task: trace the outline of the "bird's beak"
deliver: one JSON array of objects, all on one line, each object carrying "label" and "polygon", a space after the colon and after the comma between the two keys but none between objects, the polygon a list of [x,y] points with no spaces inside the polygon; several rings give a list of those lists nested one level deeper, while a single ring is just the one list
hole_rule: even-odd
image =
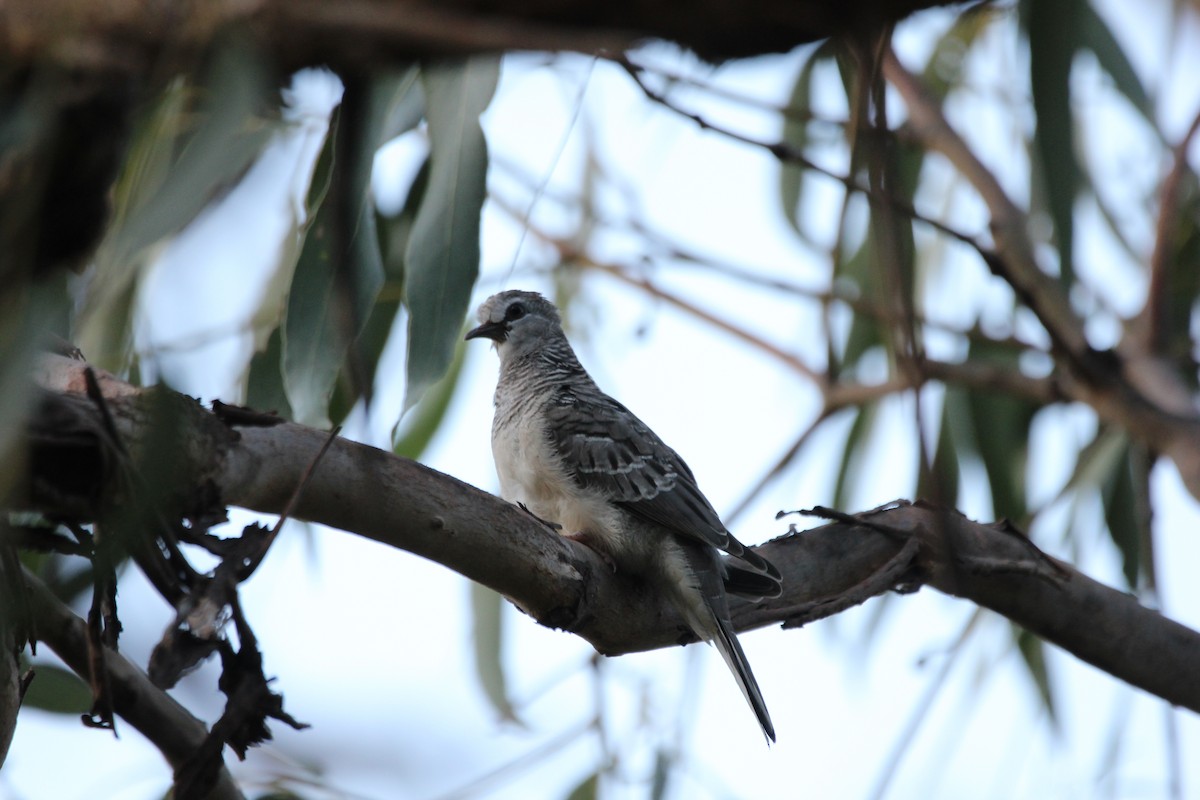
[{"label": "bird's beak", "polygon": [[502,342],[507,338],[508,328],[504,321],[490,321],[484,323],[469,331],[465,336],[465,340],[469,340],[477,338],[489,338],[496,342]]}]

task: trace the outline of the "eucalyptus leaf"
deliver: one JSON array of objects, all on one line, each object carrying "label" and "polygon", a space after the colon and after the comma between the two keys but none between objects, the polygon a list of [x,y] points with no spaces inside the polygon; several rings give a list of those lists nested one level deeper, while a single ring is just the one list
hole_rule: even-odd
[{"label": "eucalyptus leaf", "polygon": [[486,192],[487,146],[478,118],[490,102],[498,81],[499,61],[496,56],[474,56],[459,62],[445,62],[425,68],[422,73],[431,146],[429,182],[414,222],[405,257],[405,295],[409,313],[407,381],[404,409],[410,408],[449,367],[467,310],[471,291],[478,274],[480,254],[480,217]]},{"label": "eucalyptus leaf", "polygon": [[1032,679],[1040,700],[1048,715],[1052,726],[1057,732],[1059,725],[1056,697],[1053,688],[1045,653],[1045,646],[1041,639],[1027,630],[1014,625],[1012,631],[1023,663]]},{"label": "eucalyptus leaf", "polygon": [[1061,281],[1069,287],[1074,281],[1074,202],[1083,176],[1074,149],[1074,120],[1071,107],[1070,74],[1087,5],[1086,0],[1058,0],[1054,2],[1023,0],[1019,6],[1029,42],[1032,102],[1037,121],[1034,137],[1034,147],[1051,218],[1057,238]]},{"label": "eucalyptus leaf", "polygon": [[86,295],[76,341],[94,363],[116,370],[123,370],[128,354],[128,340],[138,280],[163,240],[185,228],[205,208],[239,182],[279,128],[279,119],[262,114],[270,106],[274,90],[259,56],[235,39],[217,51],[199,87],[178,81],[171,85],[135,135],[124,169],[115,186],[113,220],[95,255],[95,273]]},{"label": "eucalyptus leaf", "polygon": [[[283,339],[284,384],[297,421],[322,428],[330,423],[331,399],[340,373],[344,385],[335,414],[341,420],[360,396],[370,398],[374,365],[383,346],[360,349],[359,340],[374,312],[385,278],[371,190],[372,167],[378,147],[404,124],[416,125],[420,103],[411,99],[418,86],[415,68],[402,73],[349,79],[316,170],[309,204],[318,205],[306,232],[289,296]],[[394,312],[380,324],[389,329]]]},{"label": "eucalyptus leaf", "polygon": [[[834,39],[828,39],[813,51],[804,62],[794,82],[786,107],[782,135],[782,141],[798,152],[804,152],[809,142],[809,132],[811,109],[811,96],[814,73],[819,65],[827,63],[834,57]],[[813,238],[804,226],[801,211],[805,192],[806,168],[796,163],[780,162],[779,194],[780,211],[789,224],[804,242],[813,243]]]},{"label": "eucalyptus leaf", "polygon": [[22,700],[23,706],[50,712],[75,716],[86,713],[92,706],[92,694],[87,684],[72,672],[51,664],[37,663],[32,665],[34,676]]},{"label": "eucalyptus leaf", "polygon": [[599,773],[592,773],[576,786],[572,790],[567,796],[566,800],[594,800],[598,797]]},{"label": "eucalyptus leaf", "polygon": [[414,460],[419,458],[429,445],[445,418],[458,385],[465,357],[465,342],[460,342],[456,348],[454,358],[447,374],[430,388],[405,419],[403,425],[393,432],[393,452],[397,455]]},{"label": "eucalyptus leaf", "polygon": [[1114,460],[1101,485],[1101,495],[1106,525],[1110,536],[1122,559],[1122,570],[1127,586],[1131,589],[1137,589],[1142,568],[1142,539],[1136,512],[1138,504],[1134,483],[1131,448],[1128,441]]},{"label": "eucalyptus leaf", "polygon": [[835,508],[850,508],[849,492],[859,481],[866,449],[878,415],[878,403],[871,402],[853,410],[855,417],[843,448],[836,479],[833,503]]},{"label": "eucalyptus leaf", "polygon": [[473,640],[476,672],[486,697],[503,720],[518,721],[508,696],[507,685],[502,660],[503,630],[503,600],[498,593],[474,581],[470,585],[474,632]]},{"label": "eucalyptus leaf", "polygon": [[1079,25],[1081,44],[1094,53],[1100,66],[1112,79],[1116,88],[1154,129],[1158,129],[1154,114],[1153,104],[1145,88],[1124,51],[1103,19],[1090,4],[1085,3],[1078,10],[1080,21]]}]

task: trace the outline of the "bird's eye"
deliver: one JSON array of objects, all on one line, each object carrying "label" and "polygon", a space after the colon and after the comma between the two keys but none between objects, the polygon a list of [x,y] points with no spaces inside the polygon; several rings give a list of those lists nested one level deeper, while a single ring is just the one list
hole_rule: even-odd
[{"label": "bird's eye", "polygon": [[515,303],[507,308],[505,315],[505,321],[511,322],[522,318],[526,313],[525,307],[519,303]]}]

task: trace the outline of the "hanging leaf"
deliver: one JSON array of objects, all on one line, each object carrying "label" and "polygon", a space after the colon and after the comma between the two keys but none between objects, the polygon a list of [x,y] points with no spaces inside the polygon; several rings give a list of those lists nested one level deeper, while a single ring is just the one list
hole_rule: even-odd
[{"label": "hanging leaf", "polygon": [[568,794],[566,800],[595,800],[598,796],[599,773],[593,773],[588,776]]},{"label": "hanging leaf", "polygon": [[52,664],[40,663],[31,665],[35,675],[22,699],[22,706],[36,708],[53,713],[78,716],[87,712],[91,708],[93,700],[90,688],[74,673]]},{"label": "hanging leaf", "polygon": [[[804,152],[808,145],[811,110],[811,96],[814,73],[819,65],[831,62],[837,45],[834,39],[827,39],[810,54],[803,64],[794,83],[786,107],[782,135],[782,141],[798,152]],[[802,207],[805,187],[806,169],[798,164],[782,162],[780,166],[779,197],[781,213],[803,241],[812,244],[813,238],[803,224]]]},{"label": "hanging leaf", "polygon": [[1045,646],[1041,639],[1023,628],[1013,625],[1012,630],[1021,658],[1033,681],[1040,700],[1047,712],[1053,729],[1057,732],[1059,727],[1057,705],[1051,683],[1048,665],[1045,655]]},{"label": "hanging leaf", "polygon": [[1071,66],[1079,44],[1078,38],[1086,7],[1086,0],[1058,0],[1054,2],[1023,0],[1019,6],[1030,49],[1031,94],[1037,122],[1033,145],[1044,191],[1057,239],[1061,280],[1067,287],[1074,283],[1073,254],[1073,220],[1074,204],[1082,175],[1074,148],[1074,124],[1071,106],[1070,81]]},{"label": "hanging leaf", "polygon": [[917,497],[928,500],[940,506],[952,508],[957,506],[960,477],[960,454],[955,435],[952,417],[959,413],[965,402],[963,391],[955,387],[947,387],[940,421],[938,438],[929,469],[918,470]]},{"label": "hanging leaf", "polygon": [[[329,174],[328,187],[306,232],[289,297],[283,340],[284,384],[297,421],[318,427],[329,426],[330,403],[338,373],[344,374],[347,386],[338,416],[342,417],[359,397],[370,397],[370,373],[366,364],[376,355],[353,347],[371,315],[385,278],[371,192],[371,176],[375,153],[384,140],[395,135],[402,124],[416,125],[419,103],[409,99],[418,85],[415,69],[400,74],[347,79],[345,91],[316,170],[318,175]],[[314,189],[321,183],[314,177]]]},{"label": "hanging leaf", "polygon": [[1081,45],[1094,53],[1100,66],[1109,76],[1118,90],[1153,128],[1157,129],[1153,105],[1141,81],[1124,51],[1103,19],[1090,4],[1085,3],[1076,9],[1079,16],[1079,33]]},{"label": "hanging leaf", "polygon": [[406,417],[403,427],[398,423],[393,433],[393,451],[396,455],[415,460],[425,451],[444,420],[458,385],[465,357],[465,342],[460,342],[456,348],[454,358],[446,375],[433,385]]},{"label": "hanging leaf", "polygon": [[429,182],[415,220],[406,252],[405,296],[409,312],[407,383],[404,408],[410,408],[448,368],[467,313],[471,290],[478,274],[480,218],[486,191],[487,146],[478,118],[490,101],[497,84],[500,63],[496,56],[474,56],[463,61],[429,66],[422,72],[431,147]]},{"label": "hanging leaf", "polygon": [[283,382],[282,357],[282,333],[280,328],[276,327],[268,339],[265,349],[252,355],[245,382],[247,387],[245,403],[250,407],[265,412],[274,412],[284,419],[294,419]]},{"label": "hanging leaf", "polygon": [[[992,498],[994,516],[1020,523],[1026,518],[1027,510],[1025,486],[1030,428],[1038,406],[1029,400],[1001,392],[988,390],[972,390],[967,393],[966,408],[974,434],[974,443],[987,474]],[[974,339],[968,348],[967,361],[973,363],[991,363],[1013,370],[1019,369],[1017,352],[1002,345]]]},{"label": "hanging leaf", "polygon": [[859,481],[865,450],[878,414],[878,404],[873,402],[853,410],[854,418],[844,446],[836,479],[833,504],[836,509],[850,508],[849,492]]},{"label": "hanging leaf", "polygon": [[220,49],[198,88],[179,81],[171,85],[134,137],[124,169],[114,188],[113,220],[95,255],[95,274],[89,285],[75,341],[94,363],[119,372],[125,367],[137,281],[150,262],[154,246],[186,227],[204,208],[239,182],[278,129],[279,120],[262,116],[263,109],[270,106],[274,91],[259,57],[247,47],[237,42]]},{"label": "hanging leaf", "polygon": [[[384,280],[367,321],[355,344],[363,382],[374,387],[380,358],[396,329],[396,320],[402,304],[403,293],[404,263],[403,259],[413,222],[427,184],[428,164],[427,158],[416,176],[400,213],[392,217],[377,216],[376,227],[384,270]],[[353,380],[344,372],[336,383],[331,405],[331,417],[342,420],[349,413],[359,396],[353,390]]]},{"label": "hanging leaf", "polygon": [[476,672],[486,696],[501,718],[507,721],[519,721],[508,697],[506,680],[502,660],[503,630],[503,600],[498,593],[480,584],[472,582],[470,586],[472,611],[474,623],[474,634],[473,638]]},{"label": "hanging leaf", "polygon": [[1124,444],[1111,465],[1100,486],[1105,519],[1109,534],[1122,558],[1122,571],[1129,589],[1138,589],[1142,555],[1142,541],[1137,519],[1137,505],[1131,449],[1128,440],[1123,437]]}]

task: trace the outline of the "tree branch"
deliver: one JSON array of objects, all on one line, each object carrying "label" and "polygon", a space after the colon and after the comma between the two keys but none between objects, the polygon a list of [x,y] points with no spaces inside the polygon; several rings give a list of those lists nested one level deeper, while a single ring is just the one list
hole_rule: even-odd
[{"label": "tree branch", "polygon": [[[785,595],[768,603],[735,603],[735,621],[741,630],[779,623],[793,627],[844,608],[891,588],[909,589],[924,584],[990,608],[1117,677],[1182,706],[1200,711],[1200,685],[1191,678],[1200,667],[1200,635],[1139,605],[1133,597],[1102,585],[1046,556],[1008,525],[982,526],[958,515],[920,506],[897,506],[806,532],[786,535],[759,548],[784,574]],[[613,574],[594,552],[545,528],[516,507],[446,475],[372,447],[338,439],[321,460],[295,509],[295,516],[346,530],[433,560],[502,593],[542,624],[575,632],[605,654],[616,655],[690,641],[685,625],[662,597],[629,575]],[[187,457],[177,476],[184,486],[211,479],[221,501],[270,514],[282,510],[328,434],[289,423],[270,426],[233,426],[232,435],[215,431],[214,416],[192,401],[175,435]],[[33,421],[31,439],[35,450],[58,435],[81,441],[88,426],[100,425],[94,405],[69,391],[83,365],[53,356],[42,383],[49,388],[39,416],[51,415],[52,428]],[[145,431],[137,394],[109,398],[116,424],[135,454]],[[43,475],[33,475],[35,493],[44,485]],[[46,493],[63,501],[63,491]]]},{"label": "tree branch", "polygon": [[479,2],[475,0],[280,0],[225,2],[118,0],[96,3],[73,0],[11,0],[0,5],[0,51],[17,64],[54,61],[68,67],[170,75],[184,61],[196,58],[224,31],[239,30],[286,68],[325,63],[340,69],[376,68],[398,60],[499,50],[621,50],[647,38],[669,39],[713,61],[788,50],[807,41],[899,20],[921,8],[948,4],[947,0],[856,0],[835,4],[814,0],[723,0],[707,3],[703,13],[682,13],[676,4],[571,0],[564,2]]},{"label": "tree branch", "polygon": [[[111,686],[114,709],[123,719],[149,739],[174,769],[181,767],[203,744],[208,733],[205,725],[171,697],[153,685],[146,674],[123,657],[105,646],[102,652]],[[87,677],[89,653],[86,623],[61,602],[40,580],[26,570],[24,578],[33,611],[37,638],[47,644],[77,674]],[[243,795],[226,769],[221,768],[209,800],[242,800]]]},{"label": "tree branch", "polygon": [[1061,387],[1068,396],[1091,407],[1097,415],[1128,430],[1133,437],[1172,459],[1190,493],[1200,500],[1200,414],[1189,396],[1180,397],[1173,380],[1163,378],[1160,370],[1143,369],[1122,359],[1123,349],[1118,347],[1116,353],[1099,353],[1087,341],[1082,320],[1077,316],[1060,284],[1039,268],[1027,230],[1027,214],[1017,207],[993,175],[946,120],[940,106],[889,49],[884,60],[884,75],[906,102],[912,131],[928,148],[944,154],[975,189],[989,209],[996,254],[987,260],[989,268],[1012,287],[1020,299],[1037,317],[1054,343],[1052,350],[1063,373]]}]

